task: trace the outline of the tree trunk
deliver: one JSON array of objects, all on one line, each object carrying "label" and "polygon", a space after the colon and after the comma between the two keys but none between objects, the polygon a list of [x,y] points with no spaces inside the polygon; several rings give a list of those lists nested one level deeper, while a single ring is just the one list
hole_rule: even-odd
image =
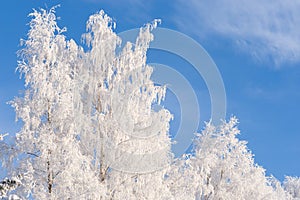
[{"label": "tree trunk", "polygon": [[51,169],[50,160],[51,150],[48,149],[48,153],[47,166],[47,176],[48,174],[47,178],[48,192],[50,195],[51,197],[53,182],[53,174]]}]

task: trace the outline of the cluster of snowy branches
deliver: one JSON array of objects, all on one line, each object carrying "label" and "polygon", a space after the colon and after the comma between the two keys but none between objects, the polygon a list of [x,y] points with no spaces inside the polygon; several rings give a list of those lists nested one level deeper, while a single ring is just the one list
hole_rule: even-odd
[{"label": "cluster of snowy branches", "polygon": [[27,39],[22,41],[24,48],[19,51],[20,58],[18,69],[24,78],[26,90],[23,97],[17,98],[11,102],[19,119],[23,122],[22,129],[16,135],[15,145],[7,145],[0,134],[1,162],[11,178],[0,181],[0,198],[5,199],[134,199],[192,199],[204,200],[215,199],[300,199],[300,178],[287,177],[283,184],[272,177],[267,177],[263,168],[254,163],[252,152],[247,149],[246,142],[238,140],[237,118],[233,118],[217,127],[210,123],[195,138],[193,152],[175,160],[171,151],[171,139],[169,135],[169,123],[173,116],[164,108],[157,111],[152,110],[153,103],[160,103],[164,98],[166,90],[165,86],[157,86],[151,81],[152,67],[146,64],[146,53],[153,36],[151,32],[157,25],[158,20],[141,28],[135,44],[127,42],[120,51],[121,40],[113,31],[115,24],[103,11],[90,16],[87,25],[87,33],[82,36],[87,46],[85,50],[73,40],[67,40],[63,34],[66,30],[57,25],[55,9],[49,11],[43,10],[33,12]]}]

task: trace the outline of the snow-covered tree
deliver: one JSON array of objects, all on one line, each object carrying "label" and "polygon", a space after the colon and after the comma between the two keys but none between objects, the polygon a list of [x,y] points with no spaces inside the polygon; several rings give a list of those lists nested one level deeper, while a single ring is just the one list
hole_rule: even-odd
[{"label": "snow-covered tree", "polygon": [[265,175],[264,169],[256,164],[254,162],[252,153],[247,149],[245,141],[241,141],[236,137],[239,132],[236,126],[238,120],[234,117],[227,123],[225,122],[217,128],[212,123],[207,123],[206,128],[199,134],[195,140],[195,149],[193,155],[188,155],[184,158],[177,161],[173,167],[169,176],[171,177],[170,186],[172,192],[177,199],[187,198],[188,199],[201,199],[205,200],[216,199],[278,199],[271,184]]},{"label": "snow-covered tree", "polygon": [[16,145],[19,150],[25,153],[19,157],[21,160],[18,164],[18,173],[22,174],[23,181],[20,194],[31,194],[36,199],[75,199],[82,196],[87,197],[93,194],[89,191],[98,186],[88,164],[90,160],[89,157],[80,153],[79,141],[76,138],[75,125],[75,117],[73,101],[75,88],[73,82],[81,51],[73,40],[67,41],[62,34],[65,30],[58,27],[56,22],[56,18],[53,8],[48,13],[46,10],[36,11],[29,15],[33,17],[30,23],[30,30],[28,34],[28,39],[23,41],[25,48],[19,52],[22,59],[19,63],[18,67],[21,73],[24,74],[26,90],[23,98],[17,98],[11,103],[15,108],[17,115],[23,122],[23,126],[21,130],[17,135]]},{"label": "snow-covered tree", "polygon": [[[18,150],[22,153],[17,172],[22,175],[22,185],[18,189],[18,194],[32,195],[35,199],[101,198],[138,198],[152,191],[152,195],[148,194],[150,199],[159,194],[163,187],[156,183],[163,182],[163,172],[156,172],[170,162],[171,154],[170,149],[171,145],[168,131],[171,115],[165,108],[155,113],[151,107],[152,103],[159,102],[164,98],[165,87],[155,86],[150,79],[152,68],[146,65],[146,51],[153,36],[150,32],[157,25],[156,21],[142,28],[135,45],[128,42],[122,51],[118,56],[116,49],[121,40],[112,30],[112,23],[110,18],[102,11],[90,17],[87,26],[88,32],[84,37],[91,49],[86,54],[73,40],[67,41],[63,35],[64,30],[57,26],[54,8],[48,12],[44,10],[33,12],[28,39],[23,41],[25,48],[20,51],[21,60],[18,68],[25,78],[26,91],[23,98],[17,98],[11,103],[15,108],[17,115],[24,123],[22,130],[18,133],[16,142]],[[145,175],[139,174],[149,171],[153,173]],[[146,181],[148,187],[143,188]],[[125,184],[126,188],[120,190]]]},{"label": "snow-covered tree", "polygon": [[140,33],[136,40],[135,44],[127,43],[119,54],[117,48],[122,41],[113,31],[114,24],[108,16],[103,11],[91,16],[87,24],[88,33],[83,36],[90,49],[86,55],[88,69],[84,69],[80,81],[82,97],[77,105],[81,108],[79,116],[83,116],[80,138],[84,152],[94,156],[93,164],[100,180],[106,184],[111,198],[118,199],[123,198],[130,199],[134,198],[138,199],[143,198],[153,199],[158,197],[163,189],[163,172],[157,170],[163,168],[169,163],[172,156],[171,151],[171,141],[168,133],[171,114],[165,109],[155,112],[151,107],[153,103],[160,103],[165,93],[165,87],[155,86],[150,79],[152,68],[146,64],[146,52],[153,37],[150,31],[157,26],[157,20],[141,29]]},{"label": "snow-covered tree", "polygon": [[3,140],[4,134],[0,134],[1,160],[3,166],[11,171],[7,174],[12,178],[7,178],[0,182],[0,198],[5,199],[101,199],[105,200],[134,199],[185,199],[189,200],[242,199],[265,199],[276,200],[300,198],[299,178],[287,177],[283,184],[272,177],[267,177],[263,168],[255,164],[252,153],[248,149],[245,141],[238,140],[237,118],[232,118],[218,127],[208,122],[202,133],[197,135],[194,141],[194,151],[174,161],[171,149],[171,140],[169,134],[169,122],[173,117],[167,109],[153,110],[153,104],[159,104],[164,100],[166,87],[154,85],[150,78],[154,68],[146,64],[146,53],[153,36],[151,32],[157,25],[159,21],[155,20],[141,28],[135,43],[128,42],[121,46],[122,41],[114,31],[115,23],[102,11],[91,16],[87,23],[87,32],[83,36],[83,40],[87,45],[86,52],[73,39],[69,40],[63,35],[66,29],[58,26],[56,21],[55,8],[49,11],[43,10],[33,12],[27,39],[22,41],[24,48],[19,51],[20,59],[18,68],[25,80],[25,91],[23,96],[11,102],[15,109],[17,116],[23,123],[22,129],[16,136],[15,146],[8,145]]}]

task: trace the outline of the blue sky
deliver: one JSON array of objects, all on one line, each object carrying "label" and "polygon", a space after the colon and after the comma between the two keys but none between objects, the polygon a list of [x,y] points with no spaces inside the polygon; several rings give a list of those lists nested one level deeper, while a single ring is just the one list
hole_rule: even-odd
[{"label": "blue sky", "polygon": [[[187,1],[179,0],[165,1],[113,0],[109,1],[99,0],[53,0],[49,1],[31,0],[12,0],[1,2],[0,23],[1,28],[0,35],[0,132],[8,132],[12,134],[18,131],[19,125],[14,122],[15,116],[13,109],[5,103],[18,95],[23,88],[23,81],[19,79],[19,74],[15,72],[17,62],[16,51],[20,49],[19,40],[26,37],[29,19],[27,15],[35,8],[49,8],[60,3],[61,7],[57,9],[57,15],[61,17],[59,23],[61,27],[66,26],[68,30],[66,34],[68,38],[72,38],[79,43],[81,35],[85,30],[85,23],[90,15],[102,9],[116,21],[117,25],[116,32],[121,32],[130,29],[140,27],[158,17],[162,20],[161,27],[177,30],[191,37],[204,47],[216,64],[221,74],[225,85],[227,98],[227,117],[234,115],[239,117],[241,133],[240,138],[248,140],[248,146],[255,155],[255,160],[266,169],[268,174],[272,174],[282,180],[285,175],[300,176],[300,133],[299,129],[300,119],[299,115],[300,111],[300,25],[300,4],[292,0],[254,1],[218,0]],[[200,99],[201,119],[201,127],[204,120],[209,120],[209,95],[201,77],[194,77],[193,72],[184,69],[185,62],[162,52],[149,51],[149,62],[157,62],[169,65],[181,71],[191,83]],[[178,128],[178,107],[173,95],[169,94],[170,99],[168,104],[175,115],[171,130]]]}]

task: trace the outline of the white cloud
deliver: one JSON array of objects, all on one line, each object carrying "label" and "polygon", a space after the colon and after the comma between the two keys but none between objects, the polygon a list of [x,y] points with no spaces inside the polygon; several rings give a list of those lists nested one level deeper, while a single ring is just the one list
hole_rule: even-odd
[{"label": "white cloud", "polygon": [[271,58],[278,67],[284,63],[294,63],[300,61],[300,0],[189,0],[191,1],[178,0],[177,9],[179,16],[176,20],[180,28],[189,30],[203,38],[208,38],[212,34],[216,34],[232,40],[237,45],[259,59],[265,60],[267,58]]}]

